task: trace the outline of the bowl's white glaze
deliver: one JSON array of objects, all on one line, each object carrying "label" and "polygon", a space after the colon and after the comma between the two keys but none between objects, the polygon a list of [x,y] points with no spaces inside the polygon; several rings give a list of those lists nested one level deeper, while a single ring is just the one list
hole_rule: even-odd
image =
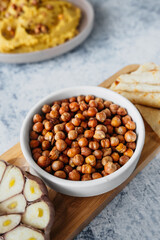
[{"label": "bowl's white glaze", "polygon": [[[144,144],[145,136],[145,130],[143,121],[141,116],[139,112],[133,104],[128,100],[122,96],[110,90],[103,88],[99,87],[87,86],[79,86],[81,87],[76,87],[64,89],[53,93],[43,99],[39,102],[30,110],[25,119],[22,126],[20,136],[20,142],[23,154],[26,159],[30,165],[34,170],[46,183],[50,187],[57,191],[67,195],[82,197],[95,196],[109,191],[117,187],[129,177],[135,168],[140,157],[142,149]],[[103,177],[99,179],[88,181],[73,181],[61,179],[53,176],[45,171],[39,167],[33,159],[29,145],[29,132],[32,126],[32,119],[34,114],[40,112],[41,108],[44,104],[51,104],[53,101],[80,95],[87,95],[89,94],[94,95],[103,99],[110,100],[119,105],[127,109],[128,113],[132,118],[136,124],[137,142],[137,146],[135,151],[133,155],[129,161],[125,165],[115,172],[110,175]]]}]

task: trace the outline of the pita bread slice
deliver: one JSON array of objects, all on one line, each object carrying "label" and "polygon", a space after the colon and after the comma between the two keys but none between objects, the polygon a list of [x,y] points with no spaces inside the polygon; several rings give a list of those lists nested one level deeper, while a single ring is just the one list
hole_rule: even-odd
[{"label": "pita bread slice", "polygon": [[136,106],[139,110],[144,118],[155,132],[160,138],[160,111],[159,109],[155,109],[139,105],[136,105]]},{"label": "pita bread slice", "polygon": [[128,99],[132,102],[136,104],[139,104],[147,106],[156,108],[160,108],[160,93],[151,93],[135,92],[118,91],[115,91],[122,95]]}]

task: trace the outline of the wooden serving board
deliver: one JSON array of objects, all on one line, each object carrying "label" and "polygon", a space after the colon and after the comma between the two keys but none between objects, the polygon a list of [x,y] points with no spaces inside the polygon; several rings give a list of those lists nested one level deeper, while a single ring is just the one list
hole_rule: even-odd
[{"label": "wooden serving board", "polygon": [[[56,212],[55,222],[52,229],[51,240],[70,240],[74,238],[96,215],[119,193],[136,175],[138,173],[147,165],[160,150],[160,140],[147,123],[145,121],[146,132],[146,136],[144,148],[139,162],[135,170],[129,178],[125,182],[115,189],[105,194],[100,195],[95,197],[82,198],[72,197],[57,193],[53,190],[49,189],[50,198],[51,198],[54,204]],[[20,145],[19,143],[0,156],[0,158],[18,166],[23,167],[23,168],[28,165],[21,151]],[[112,82],[121,74],[128,73],[134,71],[138,68],[138,65],[129,65],[124,68],[109,78],[99,86],[108,88]]]}]

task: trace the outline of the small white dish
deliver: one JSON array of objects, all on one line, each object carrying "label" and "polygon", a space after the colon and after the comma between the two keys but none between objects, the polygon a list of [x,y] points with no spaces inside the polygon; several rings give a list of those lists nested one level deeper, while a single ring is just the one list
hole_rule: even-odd
[{"label": "small white dish", "polygon": [[94,22],[94,11],[92,5],[86,0],[79,0],[81,1],[75,0],[67,0],[70,2],[74,4],[79,7],[82,11],[82,16],[81,23],[79,29],[79,33],[77,36],[61,45],[51,48],[46,49],[44,50],[27,53],[9,54],[11,53],[0,53],[0,62],[7,63],[19,63],[17,64],[23,63],[27,63],[38,62],[54,58],[70,51],[79,45],[88,37],[92,30]]},{"label": "small white dish", "polygon": [[[128,100],[122,96],[110,90],[103,88],[99,87],[87,86],[76,87],[64,89],[53,93],[43,99],[39,102],[30,110],[25,119],[22,126],[20,136],[20,140],[21,148],[25,158],[36,173],[40,177],[45,181],[48,186],[52,188],[56,191],[67,195],[81,197],[86,197],[98,195],[109,191],[115,188],[125,181],[131,174],[135,168],[137,164],[141,154],[143,148],[145,137],[145,130],[143,121],[141,116],[139,112],[133,104]],[[122,167],[113,173],[109,175],[95,180],[85,181],[74,181],[63,179],[58,178],[48,173],[38,166],[32,157],[32,156],[29,144],[29,133],[32,127],[32,119],[34,114],[41,111],[41,107],[45,104],[50,104],[54,101],[80,95],[89,95],[89,94],[97,96],[107,100],[110,100],[119,105],[127,109],[128,113],[136,124],[137,142],[137,146],[133,155],[127,163]]]}]

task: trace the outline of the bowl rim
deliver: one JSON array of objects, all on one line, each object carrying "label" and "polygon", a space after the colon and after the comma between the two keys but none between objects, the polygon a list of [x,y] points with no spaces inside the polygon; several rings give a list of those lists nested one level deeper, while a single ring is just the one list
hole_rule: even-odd
[{"label": "bowl rim", "polygon": [[[68,185],[71,187],[76,187],[74,186],[81,187],[86,187],[90,186],[90,187],[101,184],[102,183],[106,183],[111,181],[119,176],[124,174],[126,170],[130,168],[130,167],[136,160],[141,153],[144,144],[145,138],[145,129],[143,120],[137,108],[127,99],[121,95],[109,89],[97,86],[77,86],[77,87],[64,88],[60,90],[53,92],[42,99],[30,109],[23,122],[20,133],[20,143],[22,151],[26,160],[35,171],[41,176],[43,176],[43,178],[60,185]],[[114,96],[120,98],[124,101],[129,104],[132,109],[134,110],[134,114],[136,115],[136,124],[140,125],[140,132],[137,141],[137,145],[133,155],[132,156],[126,164],[112,174],[105,176],[101,178],[88,181],[74,181],[66,179],[62,179],[54,176],[44,170],[38,166],[38,165],[34,160],[31,155],[32,154],[28,152],[27,147],[26,147],[28,143],[25,140],[26,133],[25,132],[26,127],[29,123],[30,119],[35,113],[35,109],[39,107],[39,108],[52,97],[59,94],[63,95],[65,93],[69,93],[71,90],[74,91],[86,88],[87,87],[88,91],[93,90],[97,90],[101,89],[101,91],[104,91],[110,93]]]}]

